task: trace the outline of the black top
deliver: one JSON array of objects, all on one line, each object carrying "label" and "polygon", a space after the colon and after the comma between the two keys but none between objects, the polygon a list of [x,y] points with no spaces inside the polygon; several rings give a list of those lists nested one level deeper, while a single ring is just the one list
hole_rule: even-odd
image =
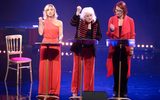
[{"label": "black top", "polygon": [[87,31],[87,37],[85,38],[89,39],[92,39],[92,31],[93,30],[89,29]]},{"label": "black top", "polygon": [[[89,39],[95,39],[99,41],[102,37],[102,35],[100,29],[100,25],[98,20],[95,21],[95,22],[91,24],[91,29],[88,29],[86,35],[86,37],[84,38]],[[77,54],[81,53],[83,47],[84,48],[92,48],[93,55],[95,56],[95,48],[94,44],[88,45],[81,44],[77,43],[73,43],[73,45],[72,45],[70,50],[75,53]],[[78,30],[80,26],[79,26],[81,18],[80,20],[80,16],[74,15],[72,18],[70,24],[71,22],[71,25],[76,27],[76,31],[75,38],[76,39],[80,38],[78,36],[78,33],[79,35]],[[96,37],[93,38],[93,30],[96,23],[98,25],[96,31]]]},{"label": "black top", "polygon": [[122,30],[122,26],[119,26],[119,38],[121,38]]},{"label": "black top", "polygon": [[[78,14],[78,17],[75,13],[75,16],[74,14],[70,22],[71,25],[76,27],[76,31],[75,38],[78,38],[78,33],[79,35],[78,30],[80,21],[80,17]],[[101,40],[102,36],[100,28],[100,25],[98,19],[93,23],[91,25],[91,30],[90,31],[93,36],[93,30],[94,24],[98,24],[97,31],[96,30],[96,35],[95,39],[99,41]],[[92,37],[91,39],[93,39]],[[88,35],[88,34],[87,33],[87,35]],[[91,35],[90,34],[90,36],[91,36]]]}]

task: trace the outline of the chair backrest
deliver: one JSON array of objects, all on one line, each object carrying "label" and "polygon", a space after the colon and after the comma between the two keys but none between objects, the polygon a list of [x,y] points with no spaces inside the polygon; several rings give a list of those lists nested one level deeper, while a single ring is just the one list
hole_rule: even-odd
[{"label": "chair backrest", "polygon": [[7,35],[6,38],[6,42],[7,54],[8,58],[10,55],[19,55],[21,58],[22,54],[22,35]]}]

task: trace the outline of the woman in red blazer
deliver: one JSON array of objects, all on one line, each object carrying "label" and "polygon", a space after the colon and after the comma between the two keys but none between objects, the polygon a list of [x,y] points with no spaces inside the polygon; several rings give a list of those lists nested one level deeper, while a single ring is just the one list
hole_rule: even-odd
[{"label": "woman in red blazer", "polygon": [[[114,76],[114,96],[118,96],[118,90],[119,66],[119,60],[121,60],[121,81],[120,92],[120,96],[123,97],[127,96],[127,86],[128,76],[130,76],[130,68],[131,56],[133,51],[133,47],[126,46],[122,46],[121,51],[121,58],[119,58],[120,51],[120,47],[118,46],[114,46],[114,47],[110,45],[109,48],[107,62],[106,64],[108,72],[107,75],[108,76],[112,75],[113,72]],[[115,14],[114,16],[110,17],[108,24],[108,31],[106,32],[107,36],[111,39],[135,39],[135,34],[134,21],[131,17],[127,16],[127,8],[125,2],[121,1],[120,0],[115,6],[113,10]]]}]

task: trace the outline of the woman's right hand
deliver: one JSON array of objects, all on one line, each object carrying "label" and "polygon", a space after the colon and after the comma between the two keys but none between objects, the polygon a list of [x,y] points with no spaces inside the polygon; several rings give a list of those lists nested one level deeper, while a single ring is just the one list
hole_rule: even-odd
[{"label": "woman's right hand", "polygon": [[38,18],[39,22],[38,30],[40,35],[43,35],[44,25],[44,21],[42,17],[40,17]]},{"label": "woman's right hand", "polygon": [[81,6],[77,6],[76,16],[77,15],[79,15],[82,9]]},{"label": "woman's right hand", "polygon": [[110,24],[110,30],[113,31],[115,30],[115,26],[112,24]]},{"label": "woman's right hand", "polygon": [[42,17],[39,17],[39,24],[43,24],[44,21]]}]

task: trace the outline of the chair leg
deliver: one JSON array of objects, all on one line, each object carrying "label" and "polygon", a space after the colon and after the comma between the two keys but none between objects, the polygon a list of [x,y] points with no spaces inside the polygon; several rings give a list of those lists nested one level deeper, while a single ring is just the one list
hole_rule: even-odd
[{"label": "chair leg", "polygon": [[22,80],[22,68],[21,70],[22,64],[19,64],[20,66],[19,65],[20,69],[19,67],[20,75],[20,80]]},{"label": "chair leg", "polygon": [[5,78],[5,82],[6,82],[8,74],[9,66],[9,62],[7,62],[7,68]]},{"label": "chair leg", "polygon": [[31,62],[29,63],[30,69],[30,76],[31,82],[33,82],[32,73],[32,63]]},{"label": "chair leg", "polygon": [[[17,93],[16,100],[20,100],[19,99],[20,94],[19,96],[20,93],[19,88],[19,84],[16,85],[17,91],[16,90]],[[20,84],[21,86],[21,83]],[[21,88],[21,87],[20,86],[20,88]]]},{"label": "chair leg", "polygon": [[6,95],[6,99],[9,100],[8,91],[8,89],[6,81],[4,82],[5,84]]},{"label": "chair leg", "polygon": [[20,68],[19,70],[19,64],[17,64],[17,84],[19,84],[19,72]]},{"label": "chair leg", "polygon": [[32,90],[32,84],[34,83],[30,83],[30,87],[29,96],[29,100],[31,100]]}]

